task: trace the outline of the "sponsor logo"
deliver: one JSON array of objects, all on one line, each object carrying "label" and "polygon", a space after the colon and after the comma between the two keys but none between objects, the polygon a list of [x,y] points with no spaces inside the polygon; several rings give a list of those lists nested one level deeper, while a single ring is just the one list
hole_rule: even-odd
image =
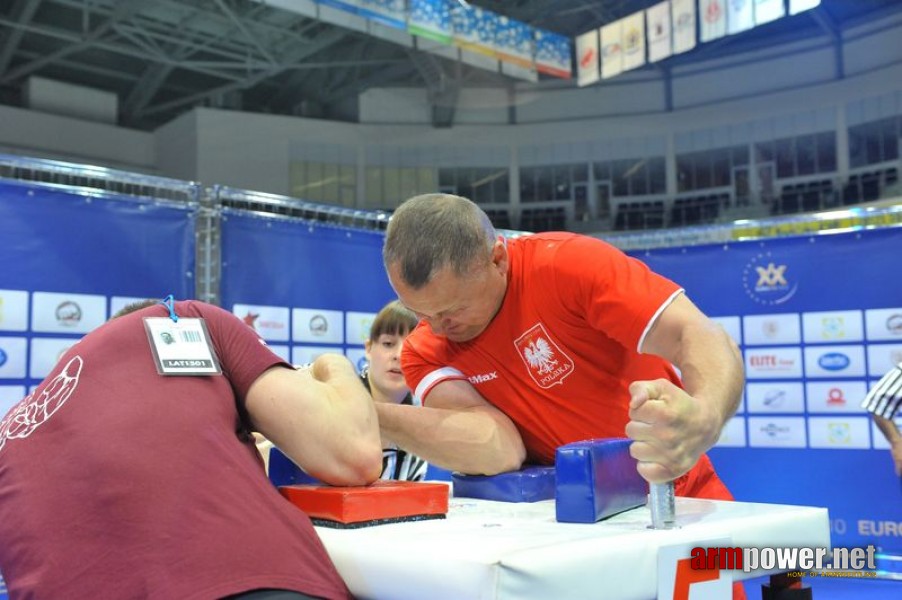
[{"label": "sponsor logo", "polygon": [[760,431],[773,440],[790,440],[790,428],[787,426],[780,426],[772,422],[760,427]]},{"label": "sponsor logo", "polygon": [[822,317],[822,334],[824,339],[840,339],[846,337],[843,317]]},{"label": "sponsor logo", "polygon": [[323,315],[314,315],[309,322],[309,329],[312,334],[318,336],[324,336],[328,331],[328,321]]},{"label": "sponsor logo", "polygon": [[780,327],[778,321],[767,320],[762,323],[762,330],[764,334],[767,338],[775,338],[779,333]]},{"label": "sponsor logo", "polygon": [[840,422],[831,422],[827,424],[828,430],[828,440],[832,443],[843,444],[847,444],[851,442],[851,430],[848,423]]},{"label": "sponsor logo", "polygon": [[602,55],[604,59],[607,59],[617,55],[621,52],[621,47],[619,43],[605,44],[602,50]]},{"label": "sponsor logo", "polygon": [[902,335],[902,314],[894,314],[887,318],[886,323],[886,327],[888,332],[894,335]]},{"label": "sponsor logo", "polygon": [[846,406],[846,401],[842,389],[838,388],[832,388],[828,391],[826,403],[829,406]]},{"label": "sponsor logo", "polygon": [[747,573],[759,569],[789,571],[788,576],[792,578],[799,578],[803,576],[840,577],[856,576],[861,577],[876,577],[876,546],[869,545],[865,548],[855,548],[839,547],[830,548],[812,547],[766,547],[761,548],[747,547],[696,547],[691,550],[690,569],[695,570],[742,570]]},{"label": "sponsor logo", "polygon": [[708,3],[705,12],[705,19],[708,23],[712,23],[717,22],[721,18],[722,14],[722,10],[719,1],[715,0]]},{"label": "sponsor logo", "polygon": [[835,352],[823,355],[818,360],[818,364],[822,369],[830,371],[839,371],[847,368],[851,362],[848,356],[844,354]]},{"label": "sponsor logo", "polygon": [[795,360],[790,358],[782,358],[773,354],[753,354],[748,357],[749,362],[749,366],[757,371],[785,371],[793,369],[795,364]]},{"label": "sponsor logo", "polygon": [[902,350],[892,350],[890,353],[890,358],[891,362],[895,364],[902,363]]},{"label": "sponsor logo", "polygon": [[259,317],[259,313],[255,314],[248,311],[242,319],[246,325],[256,330],[255,323]]},{"label": "sponsor logo", "polygon": [[76,325],[82,320],[82,311],[79,305],[72,301],[64,301],[57,306],[55,312],[55,317],[60,325],[71,327]]},{"label": "sponsor logo", "polygon": [[794,296],[799,285],[791,280],[788,275],[788,265],[776,262],[770,252],[765,252],[757,255],[748,262],[743,271],[743,285],[748,296],[755,302],[766,305],[778,305],[784,303]]},{"label": "sponsor logo", "polygon": [[493,371],[493,372],[485,374],[480,374],[469,377],[468,380],[473,385],[484,383],[497,379],[498,375],[497,371]]},{"label": "sponsor logo", "polygon": [[164,344],[169,345],[175,343],[176,339],[168,332],[161,332],[160,337]]},{"label": "sponsor logo", "polygon": [[591,67],[593,63],[597,60],[596,56],[596,52],[594,48],[589,48],[581,55],[579,62],[581,68],[587,68]]},{"label": "sponsor logo", "polygon": [[538,323],[528,330],[513,342],[535,383],[546,390],[555,384],[562,384],[564,379],[573,372],[575,365],[571,358],[565,354],[551,338],[542,324]]},{"label": "sponsor logo", "polygon": [[0,367],[2,367],[8,360],[8,356],[6,352],[1,348],[0,349]]},{"label": "sponsor logo", "polygon": [[694,26],[694,21],[693,14],[689,12],[683,12],[678,15],[676,22],[676,26],[677,30],[681,30]]},{"label": "sponsor logo", "polygon": [[784,402],[786,397],[786,391],[782,389],[777,389],[773,390],[769,390],[764,394],[763,403],[766,406],[774,408],[781,406]]},{"label": "sponsor logo", "polygon": [[631,28],[627,33],[625,37],[626,43],[626,52],[630,53],[634,53],[640,49],[641,36],[639,30],[636,28]]}]

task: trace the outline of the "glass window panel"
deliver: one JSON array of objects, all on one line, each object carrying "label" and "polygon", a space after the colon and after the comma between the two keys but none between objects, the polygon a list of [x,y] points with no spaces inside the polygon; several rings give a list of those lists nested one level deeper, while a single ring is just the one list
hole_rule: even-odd
[{"label": "glass window panel", "polygon": [[773,161],[775,156],[774,147],[774,142],[768,141],[770,142],[763,142],[755,145],[756,159],[756,164],[764,163]]},{"label": "glass window panel", "polygon": [[400,203],[402,199],[401,186],[401,178],[400,169],[387,167],[383,169],[383,207],[389,209],[397,207]]},{"label": "glass window panel", "polygon": [[882,149],[882,137],[878,123],[865,125],[865,140],[866,164],[875,164],[884,160]]},{"label": "glass window panel", "polygon": [[695,189],[694,185],[693,166],[693,160],[687,155],[682,156],[678,156],[676,160],[677,166],[677,187],[679,192],[689,191]]},{"label": "glass window panel", "polygon": [[370,167],[366,169],[365,196],[365,203],[367,207],[374,208],[384,207],[383,177],[382,167]]},{"label": "glass window panel", "polygon": [[662,194],[666,193],[666,177],[665,160],[662,158],[653,158],[648,161],[649,181],[649,193],[654,194]]},{"label": "glass window panel", "polygon": [[417,181],[416,194],[421,194],[437,192],[439,188],[437,177],[436,169],[429,167],[422,167],[417,170]]},{"label": "glass window panel", "polygon": [[816,172],[816,144],[814,135],[799,136],[796,140],[796,149],[797,171],[797,175],[809,175]]},{"label": "glass window panel", "polygon": [[705,189],[712,186],[711,154],[706,152],[702,152],[695,155],[694,174],[695,172],[695,189]]},{"label": "glass window panel", "polygon": [[748,146],[737,146],[732,149],[731,154],[732,166],[749,165],[749,150]]},{"label": "glass window panel", "polygon": [[602,162],[593,163],[594,177],[597,182],[611,180],[611,166],[610,161],[606,161]]},{"label": "glass window panel", "polygon": [[795,166],[794,145],[792,137],[786,139],[775,141],[776,151],[777,178],[786,178],[793,177],[796,173]]},{"label": "glass window panel", "polygon": [[716,151],[713,156],[712,165],[712,178],[713,187],[725,187],[730,185],[731,179],[731,153],[729,149],[725,149],[720,151]]},{"label": "glass window panel", "polygon": [[456,178],[457,170],[449,168],[440,168],[438,172],[439,187],[444,188],[456,188]]},{"label": "glass window panel", "polygon": [[611,173],[613,185],[613,192],[614,196],[625,196],[629,195],[629,190],[628,171],[633,164],[632,160],[618,160],[612,162],[611,169]]},{"label": "glass window panel", "polygon": [[898,146],[898,136],[895,130],[895,125],[894,121],[885,124],[882,130],[883,138],[883,161],[895,160],[899,157]]},{"label": "glass window panel", "polygon": [[572,181],[575,183],[579,183],[588,182],[588,163],[578,163],[573,165],[572,166]]},{"label": "glass window panel", "polygon": [[472,184],[473,194],[472,200],[478,204],[488,204],[493,202],[493,195],[492,178],[495,172],[493,169],[473,169],[475,179]]},{"label": "glass window panel", "polygon": [[520,168],[520,196],[521,202],[533,202],[537,201],[537,191],[535,183],[536,169],[532,167]]},{"label": "glass window panel", "polygon": [[319,200],[323,202],[335,204],[338,203],[339,195],[339,165],[335,164],[325,164],[323,167],[323,177],[320,187]]},{"label": "glass window panel", "polygon": [[510,199],[510,187],[509,174],[507,169],[503,169],[498,176],[494,178],[492,182],[494,202],[499,203],[509,203]]},{"label": "glass window panel", "polygon": [[820,133],[816,137],[817,167],[817,172],[823,173],[830,172],[835,172],[837,168],[836,157],[836,138],[833,132]]},{"label": "glass window panel", "polygon": [[630,168],[631,174],[629,178],[630,195],[644,195],[648,193],[648,184],[647,161],[643,159],[638,161]]},{"label": "glass window panel", "polygon": [[866,146],[863,128],[859,126],[849,129],[849,149],[850,167],[854,168],[864,166],[866,164]]},{"label": "glass window panel", "polygon": [[554,190],[553,187],[553,173],[551,167],[536,167],[536,201],[549,201],[553,199]]},{"label": "glass window panel", "polygon": [[556,200],[570,200],[572,196],[571,191],[572,180],[571,179],[571,169],[569,165],[560,165],[553,168],[554,186],[554,193],[553,198]]},{"label": "glass window panel", "polygon": [[298,197],[306,181],[306,163],[302,162],[291,162],[289,166],[289,187],[291,196]]},{"label": "glass window panel", "polygon": [[319,199],[319,188],[322,184],[323,176],[323,163],[307,162],[306,180],[300,190],[299,198],[306,200],[315,201]]}]

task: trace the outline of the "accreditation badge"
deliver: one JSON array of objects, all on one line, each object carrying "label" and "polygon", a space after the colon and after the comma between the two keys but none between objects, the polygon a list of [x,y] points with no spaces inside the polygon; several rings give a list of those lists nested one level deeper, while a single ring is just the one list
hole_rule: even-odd
[{"label": "accreditation badge", "polygon": [[167,376],[179,375],[194,376],[221,375],[221,370],[219,362],[211,343],[204,319],[198,318],[180,318],[176,321],[168,317],[149,317],[143,319],[158,373]]}]

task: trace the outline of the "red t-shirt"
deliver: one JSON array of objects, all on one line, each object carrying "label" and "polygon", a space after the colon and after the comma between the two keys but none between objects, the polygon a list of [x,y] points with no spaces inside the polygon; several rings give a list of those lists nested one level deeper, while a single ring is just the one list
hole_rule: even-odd
[{"label": "red t-shirt", "polygon": [[306,515],[282,498],[268,480],[252,440],[238,434],[242,427],[239,411],[250,385],[269,367],[286,364],[266,347],[254,331],[220,308],[194,302],[178,302],[176,308],[178,316],[204,318],[224,375],[165,377],[157,374],[142,318],[169,314],[159,305],[114,320],[92,332],[65,353],[47,379],[0,422],[0,568],[12,597],[208,599],[260,588],[284,588],[326,598],[349,598],[349,594]]},{"label": "red t-shirt", "polygon": [[[468,380],[485,399],[507,414],[517,426],[524,441],[530,463],[553,464],[557,446],[591,438],[624,437],[628,420],[629,386],[633,381],[666,378],[680,386],[680,380],[671,364],[656,356],[637,352],[654,319],[682,290],[675,284],[598,239],[566,233],[547,233],[507,240],[510,263],[507,291],[501,308],[487,328],[475,339],[457,344],[437,335],[423,322],[407,337],[402,354],[402,369],[414,394],[428,406],[428,392],[439,382],[451,379]],[[688,475],[677,480],[677,492],[686,495],[730,498],[705,457]],[[708,483],[694,482],[700,476]]]}]

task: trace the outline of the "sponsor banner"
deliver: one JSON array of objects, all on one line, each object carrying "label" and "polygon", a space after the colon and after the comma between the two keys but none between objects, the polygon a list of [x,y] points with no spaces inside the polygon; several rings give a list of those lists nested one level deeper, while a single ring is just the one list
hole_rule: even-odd
[{"label": "sponsor banner", "polygon": [[340,344],[344,341],[343,322],[343,315],[342,311],[310,309],[292,309],[292,341],[301,342]]},{"label": "sponsor banner", "polygon": [[378,313],[347,311],[345,325],[346,336],[345,343],[352,345],[364,345],[369,338],[371,327]]},{"label": "sponsor banner", "polygon": [[785,9],[783,0],[754,0],[755,5],[754,10],[755,24],[759,25],[779,19],[785,15]]},{"label": "sponsor banner", "polygon": [[860,406],[867,390],[866,381],[819,381],[806,383],[807,412],[812,413],[860,413],[867,412]]},{"label": "sponsor banner", "polygon": [[722,326],[730,337],[739,345],[743,345],[743,338],[741,332],[741,318],[737,316],[730,316],[728,317],[711,317],[712,321]]},{"label": "sponsor banner", "polygon": [[534,32],[532,27],[520,21],[503,16],[498,16],[495,43],[498,58],[502,61],[530,69],[534,67]]},{"label": "sponsor banner", "polygon": [[748,424],[749,446],[754,447],[771,447],[802,448],[806,447],[806,426],[804,417],[748,417]]},{"label": "sponsor banner", "polygon": [[28,327],[28,293],[25,291],[0,289],[0,331],[25,331]]},{"label": "sponsor banner", "polygon": [[457,6],[457,3],[450,0],[410,0],[409,9],[408,31],[412,34],[446,44],[451,44],[453,37],[453,29],[451,12],[452,6]]},{"label": "sponsor banner", "polygon": [[865,311],[866,334],[869,341],[881,341],[902,340],[902,307],[897,308],[875,309]]},{"label": "sponsor banner", "polygon": [[700,0],[699,5],[700,33],[700,40],[703,42],[708,42],[725,36],[727,29],[725,0]]},{"label": "sponsor banner", "polygon": [[306,365],[313,362],[318,356],[328,353],[342,353],[341,348],[322,346],[292,346],[292,352],[291,363],[296,366]]},{"label": "sponsor banner", "polygon": [[671,0],[671,9],[672,37],[673,41],[672,48],[672,53],[675,54],[686,52],[694,48],[696,44],[695,5],[695,0]]},{"label": "sponsor banner", "polygon": [[767,383],[750,383],[746,385],[747,405],[747,412],[752,413],[805,413],[804,390],[802,382],[769,382]]},{"label": "sponsor banner", "polygon": [[580,87],[592,84],[598,81],[600,77],[599,48],[599,31],[596,29],[593,30],[579,36],[576,39],[577,75],[577,83]]},{"label": "sponsor banner", "polygon": [[750,29],[754,26],[754,13],[753,0],[726,0],[727,16],[727,33],[734,34]]},{"label": "sponsor banner", "polygon": [[345,352],[345,354],[355,367],[358,372],[362,372],[368,365],[364,349],[360,348],[348,348]]},{"label": "sponsor banner", "polygon": [[802,355],[800,347],[788,348],[748,348],[744,349],[746,375],[747,379],[802,379]]},{"label": "sponsor banner", "polygon": [[851,345],[847,346],[818,346],[805,348],[805,373],[807,378],[860,377],[865,377],[865,358],[864,347],[860,345]]},{"label": "sponsor banner", "polygon": [[808,417],[809,446],[813,448],[848,449],[867,449],[871,447],[868,417],[861,417],[841,416],[837,415],[828,417]]},{"label": "sponsor banner", "polygon": [[289,341],[289,308],[285,307],[239,304],[233,304],[232,313],[243,320],[245,324],[252,328],[264,339],[268,341]]},{"label": "sponsor banner", "polygon": [[571,43],[569,38],[549,31],[535,28],[535,36],[536,68],[541,73],[569,80],[572,76],[571,51]]},{"label": "sponsor banner", "polygon": [[97,295],[50,293],[46,292],[35,292],[33,296],[32,311],[32,330],[36,332],[61,333],[87,333],[105,322],[106,318],[107,299],[103,296]]},{"label": "sponsor banner", "polygon": [[864,341],[864,332],[862,312],[858,310],[843,311],[807,312],[802,314],[803,328],[803,338],[806,343],[838,342],[849,341],[853,342]]},{"label": "sponsor banner", "polygon": [[0,420],[2,420],[3,416],[15,405],[24,398],[26,394],[26,390],[25,386],[13,385],[0,385]]},{"label": "sponsor banner", "polygon": [[613,77],[620,74],[623,70],[623,66],[622,62],[623,52],[621,36],[622,28],[622,21],[618,20],[600,28],[599,33],[600,37],[601,57],[601,77],[604,79]]},{"label": "sponsor banner", "polygon": [[800,344],[801,340],[801,335],[799,315],[795,313],[788,314],[778,314],[747,316],[743,316],[743,323],[744,341],[746,345]]},{"label": "sponsor banner", "polygon": [[643,12],[638,12],[621,19],[622,70],[626,71],[638,68],[645,64],[645,40],[644,17]]},{"label": "sponsor banner", "polygon": [[[873,421],[871,419],[871,437],[873,445],[873,448],[883,450],[889,450],[890,445],[886,438]],[[898,416],[894,421],[901,432],[902,430],[902,416]]]},{"label": "sponsor banner", "polygon": [[877,377],[881,377],[892,369],[897,365],[902,363],[902,344],[873,344],[868,346],[867,350],[869,375]]},{"label": "sponsor banner", "polygon": [[721,447],[744,447],[747,445],[746,432],[746,427],[745,418],[741,417],[733,417],[727,421],[716,444],[714,445]]},{"label": "sponsor banner", "polygon": [[472,5],[468,8],[461,5],[452,10],[453,41],[456,45],[478,53],[493,57],[497,56],[495,42],[499,16],[492,12]]},{"label": "sponsor banner", "polygon": [[393,28],[406,29],[406,0],[357,0],[357,11],[360,15]]},{"label": "sponsor banner", "polygon": [[293,364],[290,347],[288,345],[272,344],[274,345],[267,344],[267,347],[275,354],[287,362]]},{"label": "sponsor banner", "polygon": [[646,10],[646,24],[648,51],[648,62],[656,62],[667,58],[672,55],[671,20],[671,9],[669,0],[655,5]]},{"label": "sponsor banner", "polygon": [[29,377],[33,379],[44,379],[52,370],[64,353],[77,343],[79,340],[75,338],[35,338],[31,340],[30,371]]},{"label": "sponsor banner", "polygon": [[813,9],[820,5],[820,0],[790,0],[789,4],[790,8],[790,15],[794,15],[807,10]]},{"label": "sponsor banner", "polygon": [[26,375],[26,365],[27,343],[26,338],[20,337],[4,337],[0,336],[0,379],[23,379]]}]

